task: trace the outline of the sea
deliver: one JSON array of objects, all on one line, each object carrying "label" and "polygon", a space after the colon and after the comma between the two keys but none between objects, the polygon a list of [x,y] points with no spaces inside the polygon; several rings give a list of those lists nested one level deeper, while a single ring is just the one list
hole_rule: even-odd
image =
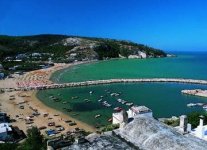
[{"label": "sea", "polygon": [[[121,107],[127,110],[130,107],[120,103],[116,99],[122,99],[127,101],[136,105],[143,105],[149,107],[153,112],[154,117],[157,118],[177,116],[190,113],[195,111],[200,112],[204,111],[201,106],[191,108],[187,107],[187,103],[207,103],[207,98],[185,95],[181,93],[181,90],[186,89],[207,89],[207,85],[197,85],[191,84],[171,83],[121,83],[117,84],[111,84],[91,86],[60,89],[51,89],[37,92],[37,97],[46,105],[55,109],[59,110],[72,117],[93,126],[98,127],[105,125],[110,124],[109,120],[112,116],[115,107]],[[56,72],[52,75],[51,80],[58,83],[69,82],[103,79],[124,78],[174,78],[197,79],[207,80],[207,52],[173,52],[178,57],[141,59],[118,59],[94,62],[93,63],[83,64],[67,68]],[[102,97],[102,102],[105,101],[112,105],[110,107],[104,107],[100,101]],[[58,101],[51,100],[51,96],[58,98]],[[119,96],[111,96],[111,93],[119,93]],[[102,115],[96,119],[95,115]],[[89,94],[91,90],[93,94]]]}]

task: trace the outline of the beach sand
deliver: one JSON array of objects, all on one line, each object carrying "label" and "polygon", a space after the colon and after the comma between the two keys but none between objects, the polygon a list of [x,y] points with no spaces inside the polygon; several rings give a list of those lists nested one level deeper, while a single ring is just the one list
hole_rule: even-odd
[{"label": "beach sand", "polygon": [[[73,118],[61,112],[51,108],[45,105],[39,100],[37,99],[36,95],[37,91],[14,91],[10,92],[0,93],[0,111],[2,112],[6,112],[11,118],[16,120],[16,122],[12,123],[13,126],[17,126],[22,130],[25,132],[31,126],[38,126],[36,127],[46,126],[48,130],[49,129],[55,129],[55,127],[48,127],[48,123],[51,122],[55,122],[55,125],[60,125],[62,126],[66,129],[60,133],[64,133],[73,130],[78,127],[87,131],[94,132],[95,128]],[[38,70],[29,72],[23,75],[17,75],[16,74],[14,78],[9,78],[4,80],[0,80],[0,88],[13,88],[19,86],[15,83],[25,83],[34,84],[33,82],[40,84],[50,84],[52,81],[49,80],[51,75],[56,71],[62,69],[66,68],[70,66],[79,64],[81,63],[76,63],[74,64],[55,64],[55,66],[45,69]],[[35,112],[31,109],[37,109],[40,114],[39,116],[35,116],[30,119],[34,119],[32,124],[26,124],[26,119],[34,113]],[[64,122],[66,121],[64,120],[70,120],[74,121],[78,124],[74,126],[69,126],[69,124]],[[49,117],[45,117],[42,115],[46,113],[50,114],[47,116]],[[20,109],[19,106],[24,106],[24,109]],[[44,130],[40,131],[44,134],[45,134]]]}]

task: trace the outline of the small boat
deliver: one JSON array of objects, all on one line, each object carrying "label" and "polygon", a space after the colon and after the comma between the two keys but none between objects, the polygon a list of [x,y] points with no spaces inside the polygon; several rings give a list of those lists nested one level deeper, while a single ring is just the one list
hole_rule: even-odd
[{"label": "small boat", "polygon": [[197,106],[203,106],[205,104],[203,103],[196,103]]},{"label": "small boat", "polygon": [[189,103],[188,105],[187,103],[187,107],[193,107],[197,105],[193,103]]},{"label": "small boat", "polygon": [[127,102],[126,105],[128,106],[132,106],[134,104],[132,103]]},{"label": "small boat", "polygon": [[122,99],[117,99],[117,101],[121,103],[122,101]]},{"label": "small boat", "polygon": [[96,117],[94,118],[98,118],[102,115],[98,114],[94,116]]},{"label": "small boat", "polygon": [[112,118],[110,118],[109,117],[108,122],[112,122]]},{"label": "small boat", "polygon": [[53,100],[56,102],[60,102],[62,100],[58,99]]},{"label": "small boat", "polygon": [[87,103],[92,101],[88,99],[84,99],[84,101]]},{"label": "small boat", "polygon": [[105,97],[101,95],[100,98],[101,98]]},{"label": "small boat", "polygon": [[63,101],[65,102],[62,102],[62,104],[67,104],[67,101]]},{"label": "small boat", "polygon": [[124,100],[123,99],[121,103],[124,104],[126,104],[128,102]]},{"label": "small boat", "polygon": [[203,104],[203,109],[207,110],[207,104],[205,104],[204,106]]},{"label": "small boat", "polygon": [[91,94],[93,94],[93,91],[88,92]]},{"label": "small boat", "polygon": [[100,102],[104,99],[99,99],[98,102]]},{"label": "small boat", "polygon": [[119,94],[117,93],[112,93],[109,95],[114,96],[119,96]]},{"label": "small boat", "polygon": [[57,100],[58,98],[57,97],[53,97],[52,100]]},{"label": "small boat", "polygon": [[113,105],[106,103],[105,106],[107,107],[111,107]]},{"label": "small boat", "polygon": [[76,96],[73,96],[72,99],[78,99],[80,97]]},{"label": "small boat", "polygon": [[118,107],[114,108],[114,111],[121,111],[123,109],[121,107]]},{"label": "small boat", "polygon": [[101,103],[103,104],[102,105],[106,107],[110,107],[113,106],[106,101],[105,101]]}]

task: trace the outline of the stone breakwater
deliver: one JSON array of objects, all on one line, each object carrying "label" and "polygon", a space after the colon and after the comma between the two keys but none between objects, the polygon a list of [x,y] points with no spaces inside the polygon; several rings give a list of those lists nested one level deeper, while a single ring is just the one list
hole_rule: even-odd
[{"label": "stone breakwater", "polygon": [[195,89],[193,90],[182,90],[181,93],[189,95],[191,95],[203,97],[207,97],[207,90]]},{"label": "stone breakwater", "polygon": [[[198,84],[207,85],[207,80],[203,80],[185,79],[180,79],[162,78],[152,78],[150,79],[115,79],[101,80],[87,81],[79,82],[61,83],[53,83],[48,85],[34,86],[28,86],[15,88],[14,90],[21,91],[38,90],[51,89],[60,88],[75,87],[86,86],[97,85],[104,84],[121,83],[135,83],[152,82],[166,82],[179,83],[194,84]],[[4,90],[9,90],[7,89],[1,89]]]}]

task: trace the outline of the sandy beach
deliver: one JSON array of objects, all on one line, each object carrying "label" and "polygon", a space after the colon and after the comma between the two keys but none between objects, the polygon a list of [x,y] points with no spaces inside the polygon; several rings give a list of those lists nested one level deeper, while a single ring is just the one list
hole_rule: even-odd
[{"label": "sandy beach", "polygon": [[[92,127],[65,114],[61,112],[54,109],[48,107],[36,98],[37,91],[11,91],[13,92],[8,91],[0,94],[0,112],[6,112],[11,118],[16,120],[16,122],[12,123],[13,126],[17,126],[25,132],[29,127],[34,126],[40,127],[44,126],[48,129],[54,129],[57,127],[53,126],[48,127],[48,123],[55,122],[55,126],[60,125],[66,129],[59,134],[68,132],[66,131],[71,131],[78,127],[78,128],[93,132],[96,129]],[[84,62],[79,62],[72,64],[55,64],[55,66],[49,68],[28,72],[23,75],[16,75],[12,78],[8,78],[4,80],[0,80],[0,88],[15,88],[22,85],[26,84],[30,86],[35,84],[39,85],[46,84],[51,84],[50,77],[55,71],[69,67],[75,65],[83,63]],[[64,121],[69,120],[75,121],[78,124],[74,126],[68,126],[70,125]],[[35,111],[33,110],[37,110],[40,115],[36,116],[33,115]],[[45,134],[45,130],[41,130],[42,133]],[[27,124],[29,119],[31,120],[29,124]],[[23,107],[22,109],[19,107]],[[48,114],[48,116],[45,115]]]}]

